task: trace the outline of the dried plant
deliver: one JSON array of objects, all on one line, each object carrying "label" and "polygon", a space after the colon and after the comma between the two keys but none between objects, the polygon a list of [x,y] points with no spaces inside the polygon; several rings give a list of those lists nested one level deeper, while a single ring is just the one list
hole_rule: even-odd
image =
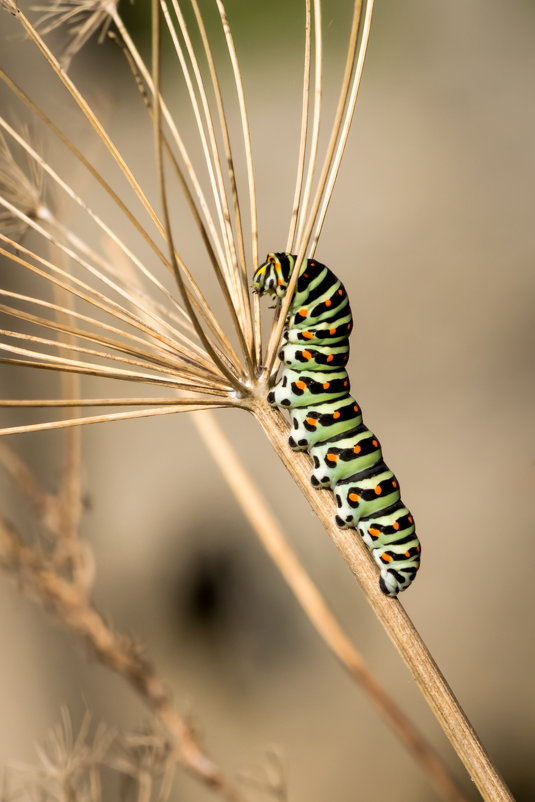
[{"label": "dried plant", "polygon": [[[40,31],[11,0],[2,0],[2,7],[14,14],[131,188],[134,197],[127,202],[66,133],[1,69],[1,80],[89,174],[131,227],[132,236],[119,236],[58,171],[40,156],[27,137],[0,118],[4,136],[2,176],[0,251],[20,273],[34,274],[36,288],[58,288],[56,299],[1,290],[3,315],[23,323],[25,330],[4,329],[0,364],[165,388],[163,396],[92,397],[1,401],[2,407],[73,409],[59,420],[4,427],[1,435],[76,427],[83,424],[236,406],[254,415],[344,557],[485,799],[512,799],[452,693],[399,601],[386,598],[378,591],[376,569],[363,543],[334,524],[334,501],[310,488],[308,457],[289,452],[286,420],[266,403],[267,390],[276,370],[278,346],[298,273],[294,275],[265,344],[262,338],[258,301],[249,293],[251,271],[258,263],[258,227],[251,139],[245,97],[232,34],[222,1],[215,1],[232,73],[243,141],[237,147],[230,135],[227,120],[228,95],[220,85],[218,68],[198,0],[190,0],[195,23],[195,43],[178,0],[152,0],[152,70],[148,69],[125,28],[114,2],[57,2],[47,7]],[[360,84],[373,3],[354,1],[345,66],[328,144],[321,160],[319,131],[322,118],[322,29],[320,0],[306,1],[301,140],[286,249],[297,254],[297,263],[315,253],[345,147]],[[66,71],[69,60],[95,30],[106,31],[111,22],[154,128],[161,217],[94,110]],[[76,577],[65,584],[3,525],[3,565],[26,572],[64,620],[92,641],[101,659],[126,675],[157,708],[179,745],[184,764],[234,799],[239,796],[199,751],[136,650],[110,632],[87,603],[87,591]],[[162,26],[176,56],[192,106],[210,189],[208,196],[162,91],[160,75]],[[178,191],[185,197],[231,321],[230,329],[215,312],[181,253],[170,201]],[[45,177],[62,210],[69,206],[81,210],[99,235],[77,235],[43,199],[41,176]],[[70,25],[70,37],[61,64],[41,35],[63,23]],[[33,166],[29,183],[16,178],[20,169],[8,144],[13,140]],[[129,244],[135,237],[153,254],[150,266]],[[122,411],[83,415],[79,409],[119,407]],[[19,241],[24,229],[42,246]],[[174,278],[179,297],[169,289],[166,271]],[[238,181],[238,161],[247,178]],[[450,788],[451,799],[461,797]]]},{"label": "dried plant", "polygon": [[170,795],[173,767],[172,746],[165,734],[149,726],[130,732],[116,732],[102,723],[93,727],[90,713],[84,715],[76,733],[69,711],[62,707],[59,721],[51,729],[42,743],[36,745],[37,763],[32,765],[14,764],[5,773],[5,799],[42,800],[46,802],[100,802],[109,795],[110,779],[107,780],[108,794],[104,793],[106,768],[113,771],[111,779],[118,789],[113,795],[125,802],[136,800],[140,802],[166,802]]}]

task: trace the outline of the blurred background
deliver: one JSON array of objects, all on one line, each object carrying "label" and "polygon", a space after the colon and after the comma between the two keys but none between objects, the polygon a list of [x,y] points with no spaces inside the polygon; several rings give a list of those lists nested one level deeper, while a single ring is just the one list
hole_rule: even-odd
[{"label": "blurred background", "polygon": [[[455,2],[378,0],[354,123],[317,255],[337,273],[349,290],[355,321],[349,370],[353,389],[416,518],[423,547],[422,570],[402,601],[518,801],[535,799],[535,706],[532,568],[535,557],[534,296],[535,76],[535,4],[529,0]],[[138,637],[173,691],[177,708],[195,721],[212,756],[229,771],[262,767],[271,748],[281,754],[291,800],[384,800],[394,791],[399,802],[438,799],[425,777],[326,649],[255,537],[186,415],[88,427],[83,432],[85,514],[81,531],[96,555],[96,604],[119,628]],[[0,763],[34,760],[34,741],[42,739],[66,703],[76,725],[87,705],[96,718],[118,728],[134,727],[148,715],[123,681],[87,659],[84,650],[5,580],[0,583]],[[261,253],[285,248],[296,168],[302,75],[303,3],[231,1],[227,8],[243,73],[251,124],[259,203]],[[225,410],[217,415],[283,524],[290,541],[377,676],[429,737],[472,795],[468,778],[335,548],[289,478],[253,418]],[[92,41],[73,61],[71,72],[154,198],[156,193],[151,126],[120,54],[111,43]],[[108,165],[81,121],[11,17],[2,14],[2,65],[66,127],[107,176]],[[336,103],[351,10],[348,2],[324,3],[325,73],[323,145]],[[58,433],[38,433],[9,440],[52,490],[59,477],[61,439]],[[181,251],[205,288],[214,284],[209,266],[178,197],[174,211]],[[56,378],[11,370],[0,375],[4,395],[57,397]],[[164,87],[192,151],[196,146],[182,79],[170,54],[166,58]],[[149,31],[145,4],[120,4],[139,47],[147,53]],[[210,792],[179,773],[176,798],[195,802],[211,798]],[[18,522],[26,517],[20,500],[2,473],[3,511]],[[74,165],[73,183],[113,220],[111,207]],[[205,3],[225,84],[232,80],[211,4]],[[5,262],[1,285],[27,292],[33,289]],[[51,162],[64,158],[54,143],[43,145]],[[70,212],[73,230],[83,231],[84,219]],[[103,394],[102,386],[86,382],[86,394]],[[0,103],[11,110],[12,98],[3,90]],[[23,421],[23,417],[5,413],[3,420]]]}]

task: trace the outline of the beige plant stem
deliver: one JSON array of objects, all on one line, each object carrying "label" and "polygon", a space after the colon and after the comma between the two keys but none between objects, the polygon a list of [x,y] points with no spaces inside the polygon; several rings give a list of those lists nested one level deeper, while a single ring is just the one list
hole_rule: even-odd
[{"label": "beige plant stem", "polygon": [[150,664],[131,640],[113,631],[87,599],[74,584],[59,577],[48,563],[40,559],[34,550],[22,544],[13,530],[0,517],[0,567],[14,574],[30,592],[70,630],[90,644],[99,662],[106,666],[129,682],[147,705],[164,723],[174,740],[177,761],[193,776],[231,802],[245,802],[243,795],[196,743],[192,731],[172,706],[168,691]]},{"label": "beige plant stem", "polygon": [[[60,516],[56,551],[60,567],[64,564],[71,573],[76,584],[81,588],[87,575],[85,568],[84,550],[78,535],[82,509],[82,474],[81,429],[71,426],[63,432],[62,463],[60,487],[58,498]],[[70,310],[72,300],[69,294],[64,288],[54,287],[54,296],[58,306],[64,306],[69,312],[56,312],[57,323],[65,327],[65,331],[61,333],[61,338],[69,348],[76,346],[76,337],[68,331],[72,321]],[[80,395],[80,377],[73,373],[61,374],[61,394],[63,398],[72,398]],[[64,419],[75,416],[80,412],[77,407],[70,412],[65,408],[63,414]],[[64,357],[67,353],[60,348],[59,353]]]},{"label": "beige plant stem", "polygon": [[377,707],[390,727],[428,775],[443,799],[453,802],[469,802],[433,748],[388,694],[368,668],[359,653],[341,627],[297,557],[288,544],[278,523],[263,497],[240,461],[232,445],[211,413],[207,411],[191,418],[193,422],[259,539],[290,587],[304,611],[319,634],[349,674],[359,685]]},{"label": "beige plant stem", "polygon": [[263,400],[257,400],[253,410],[271,443],[347,563],[359,582],[369,603],[400,654],[443,729],[486,802],[514,802],[509,790],[495,769],[461,707],[399,600],[386,597],[379,589],[377,568],[363,542],[355,536],[354,530],[339,529],[334,520],[336,505],[332,493],[318,491],[310,485],[311,462],[306,454],[293,452],[287,444],[289,426],[282,414],[272,408]]}]

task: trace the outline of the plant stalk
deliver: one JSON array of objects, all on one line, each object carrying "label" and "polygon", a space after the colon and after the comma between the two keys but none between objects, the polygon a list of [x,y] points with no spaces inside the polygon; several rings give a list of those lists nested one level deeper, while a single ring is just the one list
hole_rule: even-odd
[{"label": "plant stalk", "polygon": [[380,590],[378,584],[378,570],[365,545],[352,529],[339,529],[334,520],[336,506],[332,492],[319,492],[310,485],[311,462],[306,454],[293,452],[287,444],[289,425],[282,414],[269,406],[264,399],[256,399],[253,411],[275,450],[314,510],[360,584],[371,606],[408,668],[444,731],[486,802],[514,802],[512,795],[495,768],[455,696],[399,600],[386,597]]}]

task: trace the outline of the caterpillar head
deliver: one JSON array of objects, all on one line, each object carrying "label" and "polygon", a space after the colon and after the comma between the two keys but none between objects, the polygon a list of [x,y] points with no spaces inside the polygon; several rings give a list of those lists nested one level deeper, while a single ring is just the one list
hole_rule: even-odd
[{"label": "caterpillar head", "polygon": [[295,257],[286,253],[268,253],[265,262],[256,269],[253,278],[253,292],[257,293],[261,295],[267,294],[275,298],[284,298],[295,261]]}]

